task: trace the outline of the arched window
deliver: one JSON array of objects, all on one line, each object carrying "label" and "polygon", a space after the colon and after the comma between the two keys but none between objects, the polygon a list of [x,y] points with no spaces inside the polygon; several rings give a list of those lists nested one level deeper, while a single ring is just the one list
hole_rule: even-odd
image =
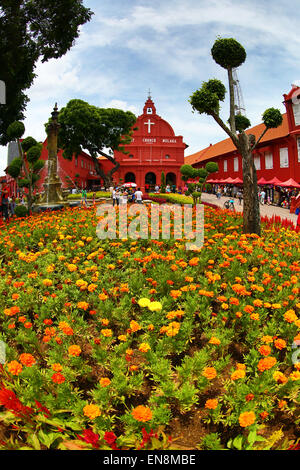
[{"label": "arched window", "polygon": [[129,172],[125,174],[125,181],[123,182],[128,183],[134,183],[136,182],[136,178],[134,173],[133,172]]}]

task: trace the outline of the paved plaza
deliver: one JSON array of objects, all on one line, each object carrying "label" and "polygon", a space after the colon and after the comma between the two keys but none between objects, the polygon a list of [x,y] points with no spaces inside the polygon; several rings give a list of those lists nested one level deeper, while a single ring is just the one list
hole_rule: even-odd
[{"label": "paved plaza", "polygon": [[[273,216],[280,216],[283,220],[286,219],[291,220],[296,226],[297,216],[298,215],[290,213],[289,209],[287,209],[273,205],[269,205],[263,204],[265,205],[260,205],[260,212],[262,216],[267,216],[271,218]],[[219,200],[214,194],[202,193],[202,202],[211,203],[221,207],[225,207],[224,206],[225,201],[229,200],[229,197],[222,196]],[[243,202],[240,206],[239,201],[236,197],[234,200],[235,209],[238,213],[243,211]]]}]

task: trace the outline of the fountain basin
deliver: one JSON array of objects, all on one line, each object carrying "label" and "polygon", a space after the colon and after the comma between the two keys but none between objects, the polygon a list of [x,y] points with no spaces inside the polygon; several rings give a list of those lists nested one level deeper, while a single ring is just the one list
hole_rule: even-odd
[{"label": "fountain basin", "polygon": [[64,202],[54,203],[42,203],[34,205],[33,212],[39,213],[40,212],[51,211],[55,211],[60,210],[66,207],[76,207],[80,206],[80,201],[62,201]]}]

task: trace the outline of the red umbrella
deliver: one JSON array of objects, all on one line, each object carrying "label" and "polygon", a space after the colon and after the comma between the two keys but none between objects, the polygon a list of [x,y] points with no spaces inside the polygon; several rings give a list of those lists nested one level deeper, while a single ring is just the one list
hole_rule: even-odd
[{"label": "red umbrella", "polygon": [[271,184],[277,186],[281,186],[282,182],[280,180],[279,181],[277,177],[274,177],[273,179],[268,182],[268,184]]},{"label": "red umbrella", "polygon": [[262,176],[257,182],[258,185],[264,185],[269,184]]},{"label": "red umbrella", "polygon": [[236,178],[231,182],[235,184],[239,184],[243,183],[243,180],[241,178],[238,177]]},{"label": "red umbrella", "polygon": [[225,182],[223,183],[229,183],[230,184],[234,182],[234,179],[230,177],[229,177],[223,181]]},{"label": "red umbrella", "polygon": [[282,185],[279,186],[286,187],[291,187],[300,188],[300,184],[299,184],[294,180],[292,179],[294,178],[291,178],[286,181],[280,184]]}]

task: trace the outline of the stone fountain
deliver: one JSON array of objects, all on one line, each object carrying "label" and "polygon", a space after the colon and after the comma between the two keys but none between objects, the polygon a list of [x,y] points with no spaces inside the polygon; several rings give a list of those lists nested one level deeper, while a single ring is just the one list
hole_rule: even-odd
[{"label": "stone fountain", "polygon": [[58,116],[59,114],[56,102],[53,112],[51,113],[52,117],[47,131],[48,137],[48,142],[47,146],[48,152],[48,173],[44,183],[44,193],[41,195],[34,208],[35,211],[58,210],[66,206],[75,206],[79,205],[79,202],[72,202],[67,200],[67,194],[64,194],[62,188],[62,182],[58,174],[57,157],[58,149],[57,145],[58,137],[58,133],[60,125],[58,122]]}]

